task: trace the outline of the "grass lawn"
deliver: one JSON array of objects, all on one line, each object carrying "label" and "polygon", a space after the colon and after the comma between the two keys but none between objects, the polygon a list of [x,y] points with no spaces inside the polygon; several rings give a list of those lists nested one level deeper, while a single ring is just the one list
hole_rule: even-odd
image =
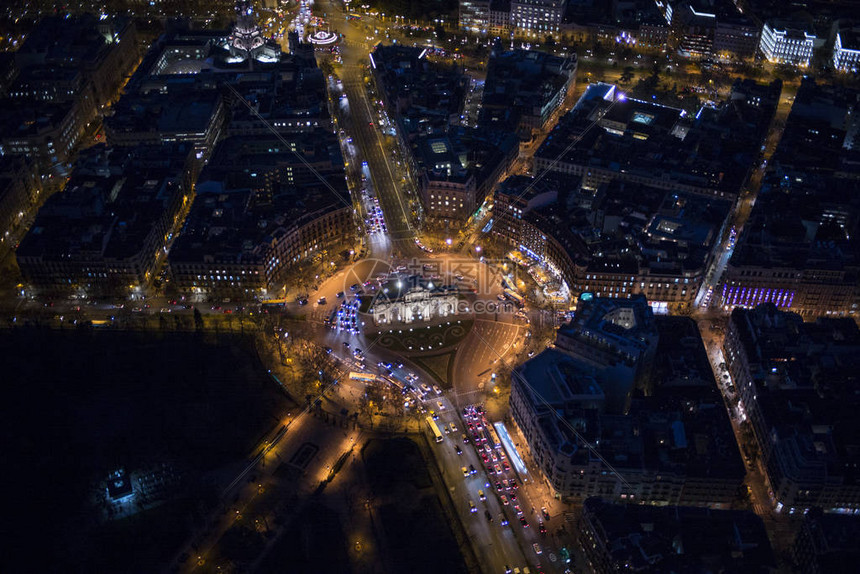
[{"label": "grass lawn", "polygon": [[448,352],[438,355],[432,355],[417,357],[413,357],[411,360],[426,371],[433,375],[441,384],[443,388],[451,387],[449,377],[449,370],[453,364],[455,352]]},{"label": "grass lawn", "polygon": [[315,574],[325,572],[344,574],[350,574],[351,570],[348,554],[348,542],[337,514],[320,503],[311,503],[292,523],[286,532],[282,535],[263,561],[257,571],[266,574],[278,574],[286,572],[297,574]]},{"label": "grass lawn", "polygon": [[[369,440],[362,453],[370,484],[376,498],[378,526],[384,534],[388,553],[387,561],[395,572],[409,572],[415,574],[444,572],[454,574],[465,573],[466,569],[454,536],[439,500],[432,488],[432,483],[423,458],[416,444],[407,438]],[[426,558],[428,548],[432,550],[432,561]]]},{"label": "grass lawn", "polygon": [[370,440],[361,451],[367,469],[371,487],[376,495],[382,495],[390,490],[396,483],[403,482],[410,483],[418,489],[422,489],[430,487],[432,483],[423,458],[417,446],[411,439],[401,438],[385,440]]},{"label": "grass lawn", "polygon": [[382,347],[402,354],[407,357],[444,349],[455,346],[464,339],[472,328],[474,321],[470,319],[464,320],[452,320],[449,324],[445,324],[427,327],[416,326],[399,328],[381,332],[378,343]]}]

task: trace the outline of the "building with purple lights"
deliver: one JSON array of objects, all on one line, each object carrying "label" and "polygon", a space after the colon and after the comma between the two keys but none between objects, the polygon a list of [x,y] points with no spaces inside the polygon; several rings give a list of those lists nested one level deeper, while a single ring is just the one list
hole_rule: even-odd
[{"label": "building with purple lights", "polygon": [[496,190],[493,233],[558,273],[573,293],[590,292],[604,297],[627,298],[643,293],[658,311],[679,310],[691,307],[713,261],[721,255],[720,246],[729,233],[728,218],[733,203],[757,161],[759,150],[780,94],[781,82],[763,85],[750,81],[736,81],[729,99],[716,108],[702,108],[693,118],[678,109],[628,98],[613,85],[591,84],[572,111],[555,127],[534,156],[538,182],[514,177]]},{"label": "building with purple lights", "polygon": [[781,309],[794,311],[806,317],[833,315],[857,316],[860,309],[860,186],[857,179],[856,136],[860,123],[857,112],[860,93],[838,87],[817,85],[807,78],[800,88],[779,145],[765,175],[755,206],[739,238],[717,293],[720,304],[729,309],[733,307],[752,307],[769,301]]}]

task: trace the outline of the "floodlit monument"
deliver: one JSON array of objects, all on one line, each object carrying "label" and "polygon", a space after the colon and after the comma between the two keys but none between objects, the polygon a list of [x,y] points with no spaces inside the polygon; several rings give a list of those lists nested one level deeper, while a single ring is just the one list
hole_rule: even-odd
[{"label": "floodlit monument", "polygon": [[458,290],[455,286],[445,285],[417,276],[391,278],[382,284],[373,299],[368,310],[372,317],[375,325],[389,325],[401,323],[409,324],[429,321],[458,314]]}]

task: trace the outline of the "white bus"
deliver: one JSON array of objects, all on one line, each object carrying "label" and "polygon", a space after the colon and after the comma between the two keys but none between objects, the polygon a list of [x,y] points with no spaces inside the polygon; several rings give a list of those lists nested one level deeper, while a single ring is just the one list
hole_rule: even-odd
[{"label": "white bus", "polygon": [[510,289],[504,289],[504,296],[516,304],[521,308],[524,306],[524,300],[522,296]]},{"label": "white bus", "polygon": [[431,416],[427,415],[426,420],[434,436],[434,438],[437,443],[441,443],[443,440],[443,436],[438,427],[436,423]]},{"label": "white bus", "polygon": [[488,436],[488,442],[492,448],[497,449],[501,449],[502,447],[501,443],[497,434],[491,423],[486,428],[487,438]]},{"label": "white bus", "polygon": [[366,373],[352,372],[348,375],[350,380],[354,380],[366,382],[371,382],[376,380],[377,376],[371,373]]}]

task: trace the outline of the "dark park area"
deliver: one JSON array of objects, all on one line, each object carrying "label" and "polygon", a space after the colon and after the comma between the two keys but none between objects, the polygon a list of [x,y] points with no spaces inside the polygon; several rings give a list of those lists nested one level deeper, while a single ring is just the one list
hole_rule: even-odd
[{"label": "dark park area", "polygon": [[[382,538],[387,552],[386,566],[395,572],[432,573],[440,572],[465,574],[467,570],[446,516],[435,491],[420,450],[414,442],[406,437],[393,439],[369,441],[362,452],[374,498],[374,526],[377,537]],[[428,559],[428,549],[432,549],[432,559]]]},{"label": "dark park area", "polygon": [[[186,334],[162,335],[88,331],[62,332],[24,329],[0,335],[5,386],[0,421],[5,446],[4,473],[10,495],[5,510],[5,546],[16,550],[2,556],[0,570],[11,572],[52,572],[62,563],[70,571],[109,572],[152,572],[163,566],[216,501],[224,483],[289,408],[289,400],[257,362],[250,340],[222,335],[215,344]],[[132,492],[108,491],[108,474],[120,469],[125,472]]]},{"label": "dark park area", "polygon": [[347,551],[348,543],[341,523],[336,513],[315,499],[293,520],[288,528],[275,543],[260,565],[258,572],[262,574],[277,574],[285,572],[284,565],[289,564],[289,572],[297,574],[315,574],[321,572],[335,572],[345,574],[352,572]]}]

